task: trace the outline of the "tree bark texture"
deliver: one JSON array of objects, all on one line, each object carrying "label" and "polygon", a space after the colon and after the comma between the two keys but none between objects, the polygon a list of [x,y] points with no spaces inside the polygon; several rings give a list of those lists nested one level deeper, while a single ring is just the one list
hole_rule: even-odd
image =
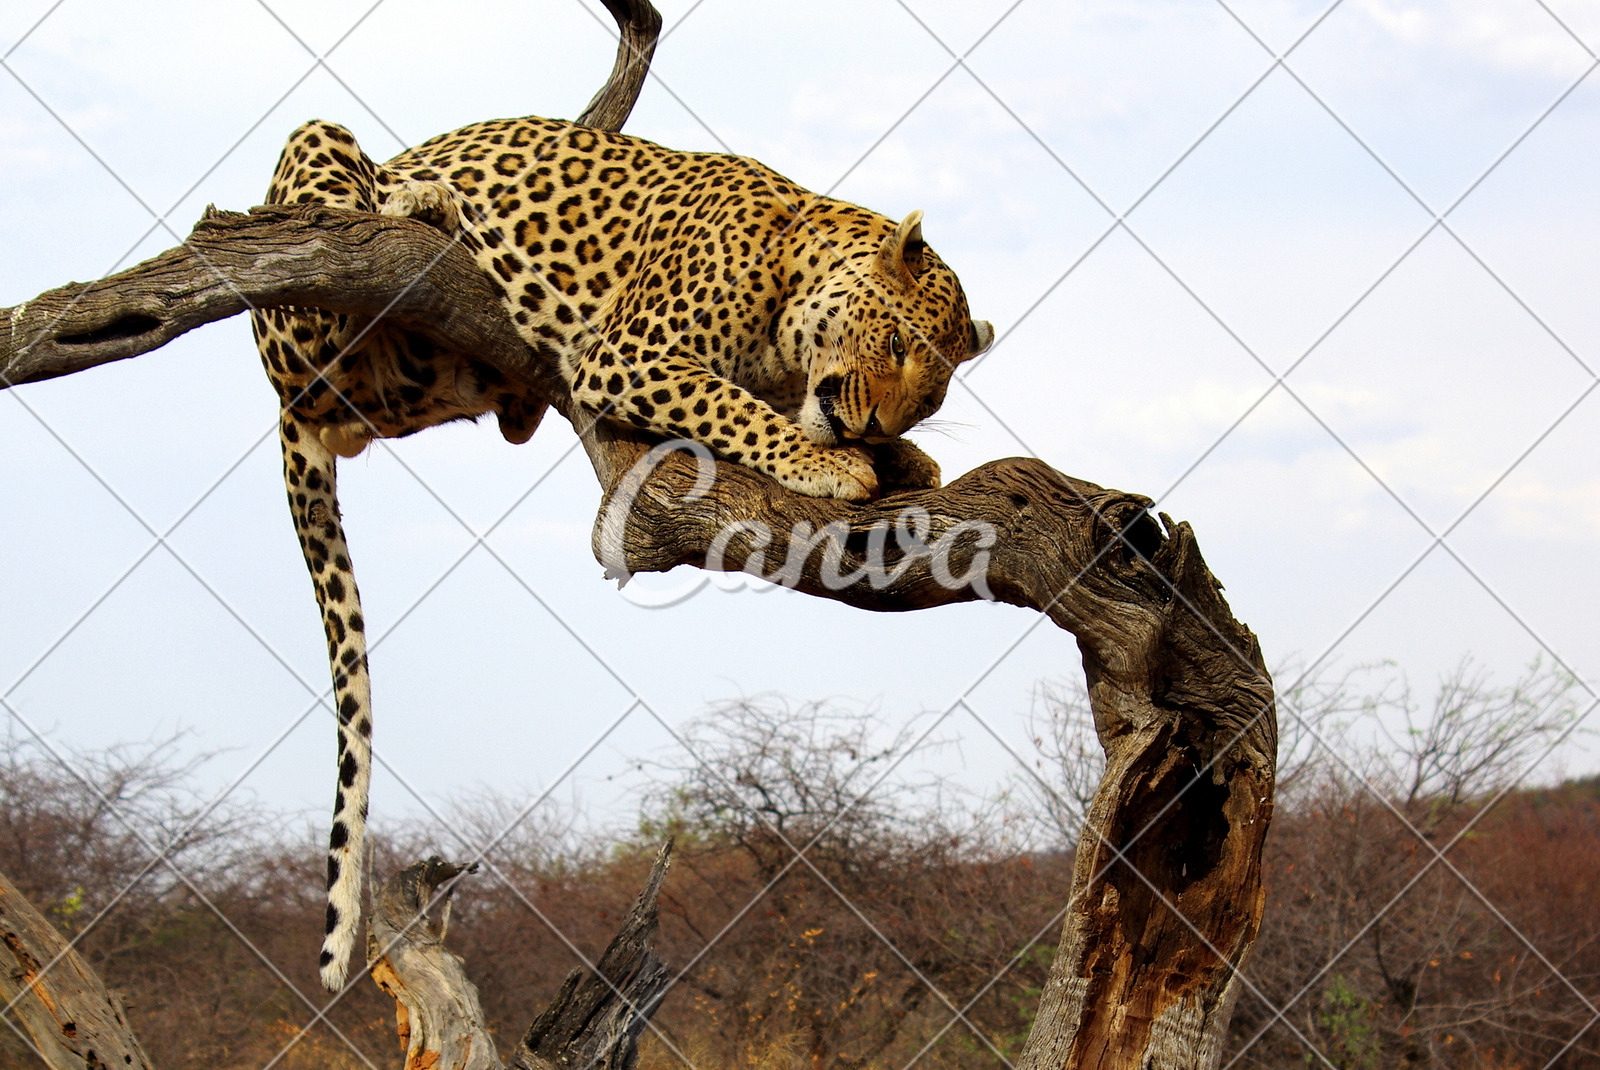
[{"label": "tree bark texture", "polygon": [[601,0],[619,25],[619,45],[614,67],[607,81],[576,120],[579,124],[602,130],[620,131],[645,83],[662,22],[660,14],[648,0]]},{"label": "tree bark texture", "polygon": [[[1147,513],[1148,499],[1073,479],[1034,459],[989,462],[941,489],[895,495],[866,506],[790,495],[750,470],[718,461],[710,489],[697,495],[697,464],[678,452],[661,456],[642,481],[634,467],[648,445],[632,433],[603,427],[587,436],[597,472],[613,479],[592,539],[597,557],[619,576],[689,564],[777,576],[787,543],[804,553],[803,564],[779,580],[809,593],[876,610],[916,609],[981,597],[978,577],[995,599],[1042,611],[1078,640],[1107,769],[1084,825],[1061,942],[1018,1069],[1212,1067],[1217,1063],[1239,984],[1237,974],[1257,933],[1264,901],[1259,855],[1271,815],[1277,742],[1273,689],[1254,635],[1234,619],[1187,525],[1162,516],[1164,532]],[[928,518],[921,545],[901,557],[887,550],[908,509]],[[954,541],[943,564],[928,546],[965,527],[971,537]],[[808,550],[811,534],[829,527],[837,534]],[[882,565],[873,561],[875,539],[884,546]],[[842,587],[839,581],[863,570],[868,575]],[[764,532],[784,533],[762,545]]]},{"label": "tree bark texture", "polygon": [[0,313],[0,387],[54,378],[151,351],[193,328],[253,308],[296,306],[390,318],[405,323],[438,344],[461,345],[510,377],[541,387],[552,366],[548,355],[530,349],[498,308],[499,299],[466,250],[432,227],[414,220],[309,205],[256,207],[246,214],[208,209],[183,245],[94,283],[69,283]]},{"label": "tree bark texture", "polygon": [[[874,611],[903,611],[986,597],[1041,611],[1078,639],[1107,770],[1085,824],[1060,945],[1018,1070],[1082,1067],[1214,1067],[1264,903],[1259,854],[1272,809],[1276,732],[1273,692],[1254,635],[1233,617],[1186,524],[1151,518],[1148,499],[1071,478],[1032,458],[991,461],[941,489],[892,494],[868,505],[798,496],[748,468],[667,449],[628,427],[598,420],[571,401],[550,354],[525,345],[469,255],[445,235],[419,222],[315,206],[255,208],[248,215],[208,210],[185,245],[97,283],[68,285],[0,313],[0,388],[60,376],[150,351],[193,327],[255,307],[300,306],[389,318],[445,347],[470,354],[561,412],[579,433],[605,495],[592,538],[596,556],[617,579],[681,564],[749,571],[810,593]],[[447,1021],[457,1046],[441,1066],[495,1066],[471,985],[428,921],[416,927],[392,904],[424,905],[452,868],[436,861],[408,870],[380,896],[387,934],[411,934],[380,960],[374,976],[397,997],[411,1061]],[[511,1065],[526,1068],[587,1064],[630,1070],[632,1045],[654,988],[666,984],[658,964],[631,943],[599,963],[602,976],[638,998],[603,1009],[611,984],[575,974],[515,1053]],[[622,31],[614,74],[581,118],[597,128],[619,129],[642,86],[661,20],[646,0],[604,0]],[[647,947],[663,859],[633,920]]]},{"label": "tree bark texture", "polygon": [[483,1018],[478,991],[467,976],[461,959],[444,947],[453,887],[439,889],[464,872],[475,871],[477,867],[445,863],[435,855],[392,876],[375,896],[368,928],[367,967],[376,984],[396,1001],[397,1032],[405,1053],[404,1070],[501,1070],[501,1064]]},{"label": "tree bark texture", "polygon": [[0,877],[0,1006],[9,1006],[7,1018],[21,1027],[35,1051],[52,1070],[149,1070],[150,1063],[129,1026],[121,1000],[105,987],[95,972],[4,875]]},{"label": "tree bark texture", "polygon": [[509,1066],[514,1070],[634,1070],[637,1059],[637,1041],[672,980],[672,974],[651,949],[658,922],[658,896],[670,861],[672,845],[670,839],[661,849],[629,917],[595,963],[595,970],[572,969],[551,1006],[531,1025],[514,1052]]}]

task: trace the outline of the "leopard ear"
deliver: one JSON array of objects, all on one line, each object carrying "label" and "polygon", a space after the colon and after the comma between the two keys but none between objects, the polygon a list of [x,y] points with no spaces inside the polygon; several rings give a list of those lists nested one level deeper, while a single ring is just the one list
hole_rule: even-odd
[{"label": "leopard ear", "polygon": [[970,359],[986,351],[992,344],[994,340],[994,331],[992,326],[988,321],[970,320],[969,324],[967,352],[957,363]]},{"label": "leopard ear", "polygon": [[924,251],[926,247],[922,238],[920,225],[923,215],[922,210],[914,210],[905,216],[892,234],[885,238],[878,254],[878,265],[883,274],[908,286],[914,285],[916,278],[924,268]]}]

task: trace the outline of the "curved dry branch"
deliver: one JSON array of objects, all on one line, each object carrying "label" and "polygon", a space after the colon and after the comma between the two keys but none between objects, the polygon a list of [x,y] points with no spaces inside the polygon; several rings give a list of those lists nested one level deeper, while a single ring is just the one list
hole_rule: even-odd
[{"label": "curved dry branch", "polygon": [[661,26],[661,16],[647,0],[602,0],[617,22],[619,29],[619,45],[614,67],[606,83],[576,120],[580,124],[599,129],[617,131],[624,125],[641,90],[648,72]]},{"label": "curved dry branch", "polygon": [[[592,538],[597,557],[619,576],[686,565],[751,571],[804,591],[877,611],[916,609],[985,597],[1039,610],[1077,637],[1107,769],[1084,825],[1062,939],[1019,1068],[1215,1066],[1238,988],[1237,973],[1255,939],[1264,902],[1259,855],[1271,815],[1277,743],[1273,688],[1254,635],[1231,614],[1187,524],[1154,523],[1146,499],[1072,479],[1033,458],[989,462],[939,490],[896,495],[868,505],[798,497],[743,467],[716,461],[712,474],[681,453],[652,454],[647,440],[601,425],[585,438],[608,494]],[[908,514],[927,521],[919,545],[894,544]]]},{"label": "curved dry branch", "polygon": [[[146,353],[203,324],[256,308],[298,306],[391,318],[440,345],[457,345],[541,396],[560,385],[549,353],[530,350],[504,316],[496,314],[498,296],[464,249],[432,229],[415,221],[314,206],[254,208],[247,217],[209,207],[182,246],[93,283],[70,283],[14,307],[0,309],[7,328],[0,337],[0,389],[61,376]],[[599,129],[620,131],[641,92],[661,27],[661,17],[649,0],[602,0],[619,25],[618,53],[610,76],[575,122]],[[394,280],[417,280],[398,287]]]}]

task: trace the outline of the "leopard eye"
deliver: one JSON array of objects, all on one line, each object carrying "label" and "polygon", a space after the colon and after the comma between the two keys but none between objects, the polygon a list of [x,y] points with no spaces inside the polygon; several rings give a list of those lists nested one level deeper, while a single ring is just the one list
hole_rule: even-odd
[{"label": "leopard eye", "polygon": [[906,358],[906,351],[899,332],[895,331],[891,336],[890,341],[890,351],[898,363],[903,364]]}]

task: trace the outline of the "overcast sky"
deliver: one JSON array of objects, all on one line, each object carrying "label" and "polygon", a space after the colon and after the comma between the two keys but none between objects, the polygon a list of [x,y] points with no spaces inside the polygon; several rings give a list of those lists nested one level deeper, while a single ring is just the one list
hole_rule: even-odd
[{"label": "overcast sky", "polygon": [[[1032,453],[1076,477],[1154,496],[1161,510],[1191,521],[1237,615],[1258,633],[1268,660],[1398,661],[1420,691],[1469,653],[1506,678],[1538,654],[1600,680],[1600,398],[1600,257],[1600,5],[1590,0],[1345,0],[1331,8],[1299,0],[837,1],[798,3],[663,2],[667,31],[628,131],[679,148],[754,155],[797,181],[899,218],[912,209],[1001,341],[952,388],[937,430],[915,435],[952,477],[993,457]],[[491,424],[439,428],[341,465],[341,497],[369,623],[379,770],[372,805],[379,825],[465,791],[544,792],[618,814],[630,760],[669,756],[675,729],[717,699],[765,692],[875,704],[890,723],[947,710],[941,768],[978,787],[1000,783],[1029,749],[1026,716],[1034,683],[1078,674],[1075,641],[1021,609],[978,604],[892,617],[725,581],[665,609],[645,606],[700,582],[686,570],[617,592],[587,549],[598,488],[570,429],[554,416],[527,446],[509,447]],[[60,744],[98,746],[189,729],[192,751],[223,750],[206,774],[321,822],[333,787],[334,729],[313,703],[328,684],[320,626],[283,500],[271,394],[242,318],[199,329],[153,355],[0,395],[0,692],[25,722]],[[465,4],[218,0],[130,5],[53,0],[6,0],[0,17],[0,306],[130,264],[174,244],[209,202],[236,210],[260,202],[284,137],[311,116],[344,122],[376,159],[474,119],[577,113],[611,68],[611,20],[590,0]],[[1535,779],[1600,766],[1580,749],[1552,757]]]}]

